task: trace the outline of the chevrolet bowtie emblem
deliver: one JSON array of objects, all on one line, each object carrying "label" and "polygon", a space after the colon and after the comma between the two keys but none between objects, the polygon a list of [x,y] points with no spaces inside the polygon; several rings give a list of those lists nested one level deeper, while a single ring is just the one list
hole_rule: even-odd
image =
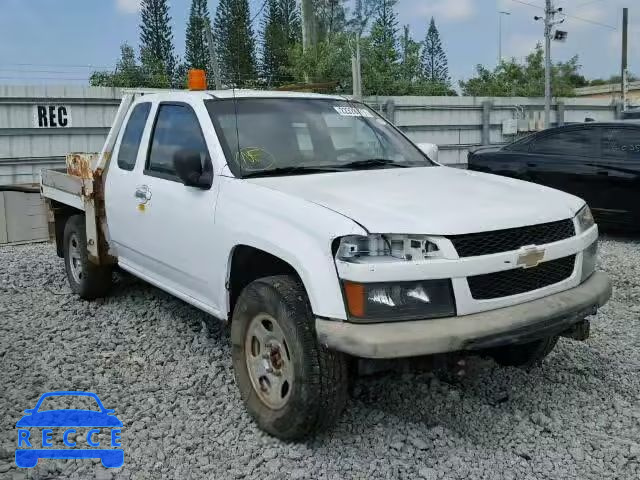
[{"label": "chevrolet bowtie emblem", "polygon": [[545,250],[536,246],[530,246],[522,248],[517,261],[517,265],[526,268],[531,268],[537,266],[543,259],[545,254]]}]

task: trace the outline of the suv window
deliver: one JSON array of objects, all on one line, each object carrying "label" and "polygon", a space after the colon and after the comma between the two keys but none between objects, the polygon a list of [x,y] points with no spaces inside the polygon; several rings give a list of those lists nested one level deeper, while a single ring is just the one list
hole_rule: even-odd
[{"label": "suv window", "polygon": [[147,164],[148,171],[176,177],[173,161],[175,153],[181,150],[194,150],[200,152],[203,163],[203,168],[206,169],[208,161],[208,150],[197,118],[194,111],[188,105],[168,104],[160,104],[156,118]]},{"label": "suv window", "polygon": [[595,131],[592,127],[572,130],[562,131],[544,136],[535,140],[532,146],[531,151],[535,153],[565,155],[590,156],[594,155],[592,139]]},{"label": "suv window", "polygon": [[147,102],[137,104],[134,108],[128,120],[121,142],[118,154],[117,163],[120,169],[132,171],[135,165],[144,129],[151,107],[151,103]]},{"label": "suv window", "polygon": [[602,138],[602,153],[604,157],[619,159],[640,159],[640,128],[604,128]]}]

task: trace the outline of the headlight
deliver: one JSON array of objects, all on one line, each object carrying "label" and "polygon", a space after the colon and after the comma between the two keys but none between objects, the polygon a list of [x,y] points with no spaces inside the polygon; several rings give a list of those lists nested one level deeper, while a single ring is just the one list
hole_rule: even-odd
[{"label": "headlight", "polygon": [[584,232],[590,228],[595,224],[594,218],[591,211],[587,204],[577,213],[576,218],[579,228],[579,233]]},{"label": "headlight", "polygon": [[598,243],[596,239],[588,248],[586,248],[583,252],[581,283],[591,276],[595,270],[597,259]]},{"label": "headlight", "polygon": [[355,322],[366,323],[413,320],[455,316],[456,312],[451,281],[446,279],[409,282],[358,283],[347,281],[342,282],[350,320]]},{"label": "headlight", "polygon": [[351,235],[341,238],[336,257],[343,261],[358,263],[363,261],[370,262],[376,257],[386,257],[390,259],[404,260],[409,261],[440,257],[441,253],[437,245],[423,235],[385,234],[372,234],[368,236]]}]

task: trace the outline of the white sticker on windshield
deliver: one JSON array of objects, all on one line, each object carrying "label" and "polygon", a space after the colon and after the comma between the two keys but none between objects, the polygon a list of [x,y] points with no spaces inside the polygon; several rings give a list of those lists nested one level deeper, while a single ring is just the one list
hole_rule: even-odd
[{"label": "white sticker on windshield", "polygon": [[339,115],[343,116],[364,117],[371,118],[373,117],[372,113],[367,110],[367,109],[348,106],[334,106],[334,108]]}]

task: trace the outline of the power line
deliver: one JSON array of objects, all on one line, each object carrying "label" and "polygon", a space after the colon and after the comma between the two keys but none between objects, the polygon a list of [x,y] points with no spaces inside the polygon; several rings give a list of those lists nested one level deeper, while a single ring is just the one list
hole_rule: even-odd
[{"label": "power line", "polygon": [[39,67],[48,67],[71,68],[103,68],[110,69],[115,68],[115,65],[107,66],[109,65],[98,65],[86,64],[82,65],[74,64],[76,65],[70,64],[46,64],[24,63],[5,63],[1,65],[12,66],[16,66]]},{"label": "power line", "polygon": [[265,7],[268,2],[268,0],[265,0],[260,8],[256,14],[251,18],[250,23],[253,23],[260,14],[261,14]]},{"label": "power line", "polygon": [[[577,20],[596,25],[608,28],[610,29],[617,30],[617,27],[599,22],[571,15],[565,13],[561,13],[563,16]],[[534,4],[521,0],[512,0],[510,1],[528,6],[535,8],[544,10],[544,7],[540,5]]]}]

